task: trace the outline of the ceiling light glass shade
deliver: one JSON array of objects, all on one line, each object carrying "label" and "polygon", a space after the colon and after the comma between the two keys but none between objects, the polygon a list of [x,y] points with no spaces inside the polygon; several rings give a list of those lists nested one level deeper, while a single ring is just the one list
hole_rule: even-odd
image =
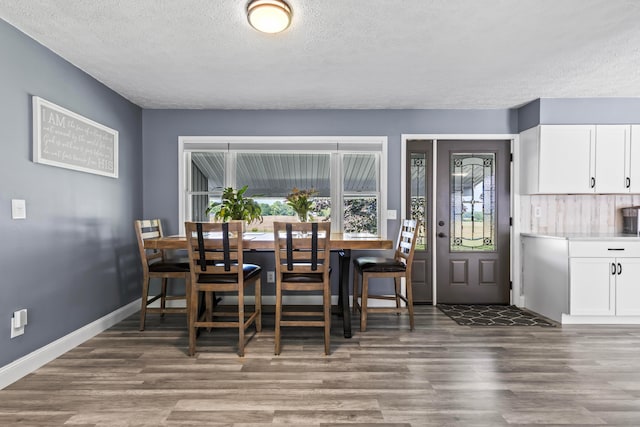
[{"label": "ceiling light glass shade", "polygon": [[291,24],[291,9],[288,4],[281,0],[252,0],[247,7],[247,12],[248,20],[252,27],[259,31],[267,33],[277,33],[286,29]]}]

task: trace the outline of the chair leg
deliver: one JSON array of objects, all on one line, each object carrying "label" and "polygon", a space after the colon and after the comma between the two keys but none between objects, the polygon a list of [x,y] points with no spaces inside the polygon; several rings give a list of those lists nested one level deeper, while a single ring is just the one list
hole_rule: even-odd
[{"label": "chair leg", "polygon": [[399,309],[400,309],[401,305],[401,301],[400,297],[401,293],[401,281],[400,277],[394,277],[395,293],[396,308],[398,311],[395,313],[398,315],[400,314]]},{"label": "chair leg", "polygon": [[281,327],[282,305],[282,293],[281,284],[278,279],[276,286],[276,302],[275,325],[275,343],[274,354],[279,356],[281,348]]},{"label": "chair leg", "polygon": [[164,317],[165,313],[166,306],[167,286],[168,279],[166,278],[162,278],[161,295],[160,301],[161,303],[161,310],[160,317]]},{"label": "chair leg", "polygon": [[353,280],[353,306],[352,310],[353,314],[357,314],[359,307],[358,300],[358,296],[359,276],[358,269],[354,267]]},{"label": "chair leg", "polygon": [[197,320],[199,309],[199,301],[198,292],[192,285],[189,296],[190,300],[190,309],[188,315],[188,328],[189,332],[188,355],[192,357],[195,353],[196,345],[196,338],[197,328],[195,324]]},{"label": "chair leg", "polygon": [[254,292],[255,296],[255,310],[256,314],[255,323],[256,331],[261,333],[262,325],[262,313],[261,290],[261,281],[259,277],[255,282]]},{"label": "chair leg", "polygon": [[366,273],[363,273],[362,278],[362,289],[360,309],[361,314],[360,325],[360,331],[365,333],[366,329],[367,317],[368,295],[368,277]]},{"label": "chair leg", "polygon": [[413,331],[415,326],[414,323],[414,309],[413,305],[412,286],[410,273],[405,277],[407,302],[409,315],[410,325],[410,330]]},{"label": "chair leg", "polygon": [[142,288],[141,308],[140,315],[140,323],[139,330],[142,331],[145,329],[146,313],[148,296],[149,286],[150,279],[148,275],[144,275],[143,279]]},{"label": "chair leg", "polygon": [[327,281],[324,286],[323,298],[324,318],[324,339],[325,355],[330,355],[330,340],[331,318],[331,298],[330,285]]},{"label": "chair leg", "polygon": [[190,310],[191,304],[191,281],[190,274],[187,274],[185,278],[185,298],[186,312],[187,326],[189,327]]},{"label": "chair leg", "polygon": [[243,358],[244,355],[245,331],[244,294],[244,285],[242,282],[238,287],[238,316],[239,338],[238,355]]}]

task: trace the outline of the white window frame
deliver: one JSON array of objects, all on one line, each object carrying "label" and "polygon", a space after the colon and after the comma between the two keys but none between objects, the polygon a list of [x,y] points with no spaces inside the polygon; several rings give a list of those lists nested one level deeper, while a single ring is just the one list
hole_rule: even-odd
[{"label": "white window frame", "polygon": [[[331,202],[334,207],[343,206],[343,175],[341,154],[346,153],[371,152],[380,153],[378,161],[379,179],[378,234],[385,238],[387,234],[387,198],[388,138],[384,136],[332,136],[322,137],[296,136],[270,137],[178,136],[178,229],[183,231],[187,204],[186,196],[191,174],[189,157],[191,152],[222,151],[231,155],[225,156],[225,186],[235,187],[235,153],[242,151],[259,152],[319,152],[325,151],[331,153]],[[332,232],[341,232],[343,219],[340,214],[339,217],[332,216]]]}]

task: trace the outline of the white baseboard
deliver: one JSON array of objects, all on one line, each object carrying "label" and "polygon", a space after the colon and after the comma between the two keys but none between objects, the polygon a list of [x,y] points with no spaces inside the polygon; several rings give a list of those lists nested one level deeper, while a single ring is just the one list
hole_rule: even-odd
[{"label": "white baseboard", "polygon": [[116,310],[93,322],[84,326],[53,342],[32,352],[13,362],[0,368],[0,390],[15,382],[72,349],[135,313],[140,309],[141,300],[138,299]]},{"label": "white baseboard", "polygon": [[576,315],[569,315],[562,313],[561,324],[592,324],[612,325],[616,324],[635,325],[640,324],[640,316],[598,316]]}]

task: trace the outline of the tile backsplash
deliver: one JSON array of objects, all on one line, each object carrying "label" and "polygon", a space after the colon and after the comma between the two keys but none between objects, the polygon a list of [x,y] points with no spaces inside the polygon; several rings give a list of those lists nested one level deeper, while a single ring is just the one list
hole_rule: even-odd
[{"label": "tile backsplash", "polygon": [[640,194],[626,195],[612,195],[599,194],[595,195],[533,195],[521,196],[520,201],[521,212],[520,223],[522,232],[559,233],[567,232],[572,233],[584,232],[599,233],[618,233],[622,231],[622,217],[621,208],[640,205]]}]

